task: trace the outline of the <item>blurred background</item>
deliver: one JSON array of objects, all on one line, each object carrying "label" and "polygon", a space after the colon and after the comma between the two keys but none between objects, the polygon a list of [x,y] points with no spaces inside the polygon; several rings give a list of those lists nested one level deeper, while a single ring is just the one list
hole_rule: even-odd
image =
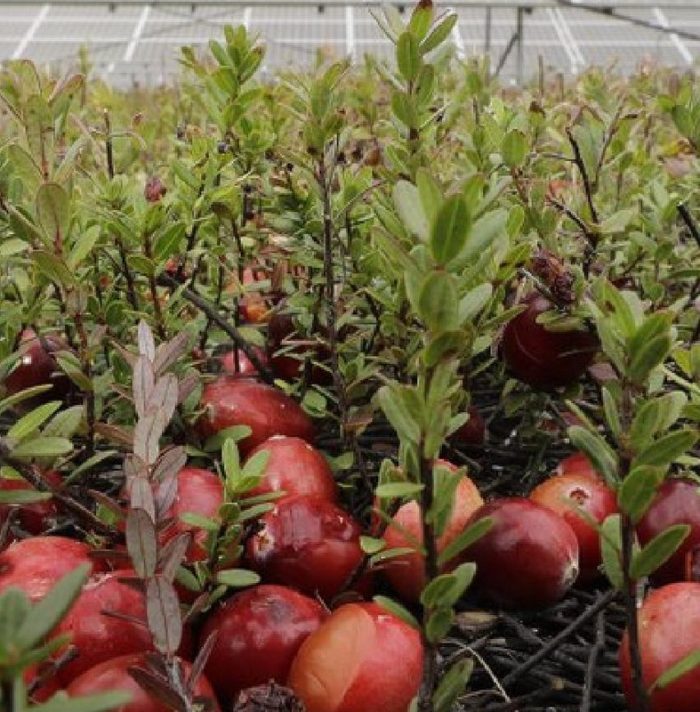
[{"label": "blurred background", "polygon": [[[266,43],[267,53],[264,71],[271,75],[281,68],[309,67],[322,55],[349,56],[359,62],[367,55],[387,57],[391,47],[371,15],[380,3],[300,0],[247,1],[195,0],[145,3],[137,0],[79,0],[40,3],[0,0],[0,60],[29,58],[60,73],[77,67],[120,87],[155,85],[174,81],[180,72],[177,58],[182,44],[205,47],[210,38],[220,38],[223,24],[243,24]],[[449,3],[436,3],[438,10],[456,9],[460,20],[451,36],[453,51],[461,58],[486,55],[504,83],[518,84],[544,71],[573,75],[592,64],[608,67],[611,71],[629,73],[652,63],[689,69],[700,61],[700,0],[631,0],[574,2],[569,0],[465,0]],[[410,12],[411,4],[392,3],[401,11]]]}]

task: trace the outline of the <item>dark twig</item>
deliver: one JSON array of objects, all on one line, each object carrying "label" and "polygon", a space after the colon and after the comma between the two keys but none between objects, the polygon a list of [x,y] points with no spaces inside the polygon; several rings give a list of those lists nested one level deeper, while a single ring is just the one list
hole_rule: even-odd
[{"label": "dark twig", "polygon": [[503,680],[504,686],[514,682],[537,665],[541,661],[545,658],[590,619],[606,607],[613,601],[617,594],[615,590],[610,590],[601,596],[596,602],[589,606],[565,628],[535,654],[525,662],[506,676]]},{"label": "dark twig", "polygon": [[594,678],[599,656],[605,648],[606,639],[605,632],[605,611],[603,610],[598,615],[596,621],[596,635],[595,642],[590,652],[587,665],[583,696],[581,701],[580,712],[590,712],[593,688],[595,683]]},{"label": "dark twig", "polygon": [[0,441],[0,458],[3,462],[19,472],[25,480],[31,484],[35,489],[41,492],[51,492],[53,500],[62,508],[73,514],[87,526],[99,534],[113,538],[117,534],[115,530],[96,517],[92,512],[79,502],[66,494],[53,491],[43,478],[36,472],[32,466],[12,456],[8,447]]},{"label": "dark twig", "polygon": [[254,348],[242,337],[238,329],[221,316],[215,307],[206,299],[189,287],[184,287],[175,279],[164,273],[158,277],[157,283],[175,290],[179,289],[183,297],[203,312],[211,321],[219,326],[230,337],[237,347],[243,351],[255,368],[262,379],[269,384],[274,383],[274,374],[260,359]]},{"label": "dark twig", "polygon": [[571,128],[567,126],[566,132],[573,150],[576,164],[581,174],[584,186],[584,190],[593,222],[599,224],[599,218],[593,200],[593,191],[589,175],[578,144],[572,133]]}]

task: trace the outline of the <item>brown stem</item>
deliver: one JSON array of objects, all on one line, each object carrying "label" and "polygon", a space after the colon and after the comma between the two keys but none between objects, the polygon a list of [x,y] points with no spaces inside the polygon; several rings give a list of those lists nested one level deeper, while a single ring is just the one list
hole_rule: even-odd
[{"label": "brown stem", "polygon": [[238,329],[221,316],[215,306],[192,289],[188,287],[182,287],[178,281],[166,274],[161,274],[157,279],[157,283],[168,287],[173,290],[180,289],[182,296],[203,312],[212,322],[217,324],[232,339],[236,346],[244,352],[255,368],[262,379],[269,384],[274,383],[274,374],[260,359],[256,351],[241,335]]},{"label": "brown stem", "polygon": [[131,307],[134,311],[138,311],[138,303],[135,286],[135,280],[128,263],[126,248],[121,237],[115,234],[115,241],[121,260],[121,270],[127,282],[127,298]]},{"label": "brown stem", "polygon": [[[167,336],[164,324],[163,314],[158,296],[157,285],[155,276],[152,272],[149,276],[149,288],[154,307],[154,311],[156,330],[161,340],[167,340]],[[150,235],[146,234],[144,237],[144,252],[146,257],[153,263],[153,253]]]},{"label": "brown stem", "polygon": [[16,470],[28,482],[39,492],[51,492],[53,500],[62,508],[74,515],[88,527],[97,533],[111,538],[115,537],[116,531],[96,517],[92,512],[79,502],[64,493],[55,492],[35,470],[32,466],[12,456],[8,447],[0,441],[0,457],[4,463]]},{"label": "brown stem", "polygon": [[113,153],[113,143],[111,133],[111,123],[108,111],[105,108],[104,113],[104,117],[106,133],[106,149],[107,167],[109,178],[112,179],[115,177],[115,173]]},{"label": "brown stem", "polygon": [[[74,320],[78,337],[80,341],[80,358],[82,370],[87,379],[91,380],[91,367],[88,338],[81,311],[74,314]],[[96,420],[95,397],[94,390],[91,388],[84,396],[85,400],[87,429],[87,457],[91,457],[95,451],[95,430]]]},{"label": "brown stem", "polygon": [[599,219],[593,200],[593,194],[592,187],[585,163],[580,152],[580,148],[572,133],[571,128],[567,126],[566,130],[568,138],[573,150],[576,164],[580,172],[584,186],[584,190],[592,219],[594,223],[599,224]]},{"label": "brown stem", "polygon": [[[423,544],[426,550],[425,563],[425,573],[427,581],[432,581],[438,574],[438,553],[435,533],[430,514],[433,504],[434,496],[433,463],[422,457],[423,443],[421,441],[421,482],[423,486],[421,493],[421,509]],[[425,632],[427,624],[433,612],[430,607],[424,607],[422,631],[424,650],[424,660],[423,675],[418,700],[418,712],[434,712],[433,696],[437,677],[437,646],[432,641],[428,640]]]}]

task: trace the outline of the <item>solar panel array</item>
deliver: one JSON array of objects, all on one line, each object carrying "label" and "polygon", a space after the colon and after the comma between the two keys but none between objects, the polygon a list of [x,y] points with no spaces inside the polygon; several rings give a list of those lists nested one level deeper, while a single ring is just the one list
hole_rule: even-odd
[{"label": "solar panel array", "polygon": [[[264,70],[271,73],[281,67],[304,67],[313,62],[319,51],[360,59],[366,52],[388,58],[392,49],[366,7],[331,2],[282,6],[255,0],[246,5],[219,6],[193,3],[151,4],[121,3],[117,0],[112,4],[4,3],[0,0],[0,59],[26,57],[64,71],[75,65],[80,47],[87,47],[94,72],[118,86],[167,82],[179,74],[178,49],[184,44],[205,46],[210,39],[221,37],[224,23],[241,24],[260,36],[268,48]],[[570,75],[591,64],[611,65],[623,72],[633,71],[643,59],[686,68],[700,61],[700,4],[668,0],[661,6],[611,2],[620,13],[652,25],[677,29],[681,34],[665,33],[570,5],[533,7],[520,14],[523,28],[522,65],[516,50],[510,53],[501,73],[506,82],[534,75],[541,55],[545,66]],[[459,5],[456,10],[460,18],[451,38],[460,57],[488,53],[496,64],[517,29],[518,11],[515,1],[512,7],[497,5],[487,7]]]}]

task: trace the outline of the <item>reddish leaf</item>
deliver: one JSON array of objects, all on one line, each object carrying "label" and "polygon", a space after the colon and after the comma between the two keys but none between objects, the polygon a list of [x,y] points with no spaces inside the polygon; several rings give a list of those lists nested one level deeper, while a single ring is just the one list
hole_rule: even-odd
[{"label": "reddish leaf", "polygon": [[178,596],[172,584],[162,575],[157,575],[147,581],[146,598],[148,625],[153,637],[154,647],[164,654],[175,654],[180,646],[182,635],[182,622]]},{"label": "reddish leaf", "polygon": [[157,544],[154,524],[148,513],[142,509],[130,509],[127,515],[126,532],[126,543],[135,570],[141,578],[147,578],[155,573],[157,561]]}]

